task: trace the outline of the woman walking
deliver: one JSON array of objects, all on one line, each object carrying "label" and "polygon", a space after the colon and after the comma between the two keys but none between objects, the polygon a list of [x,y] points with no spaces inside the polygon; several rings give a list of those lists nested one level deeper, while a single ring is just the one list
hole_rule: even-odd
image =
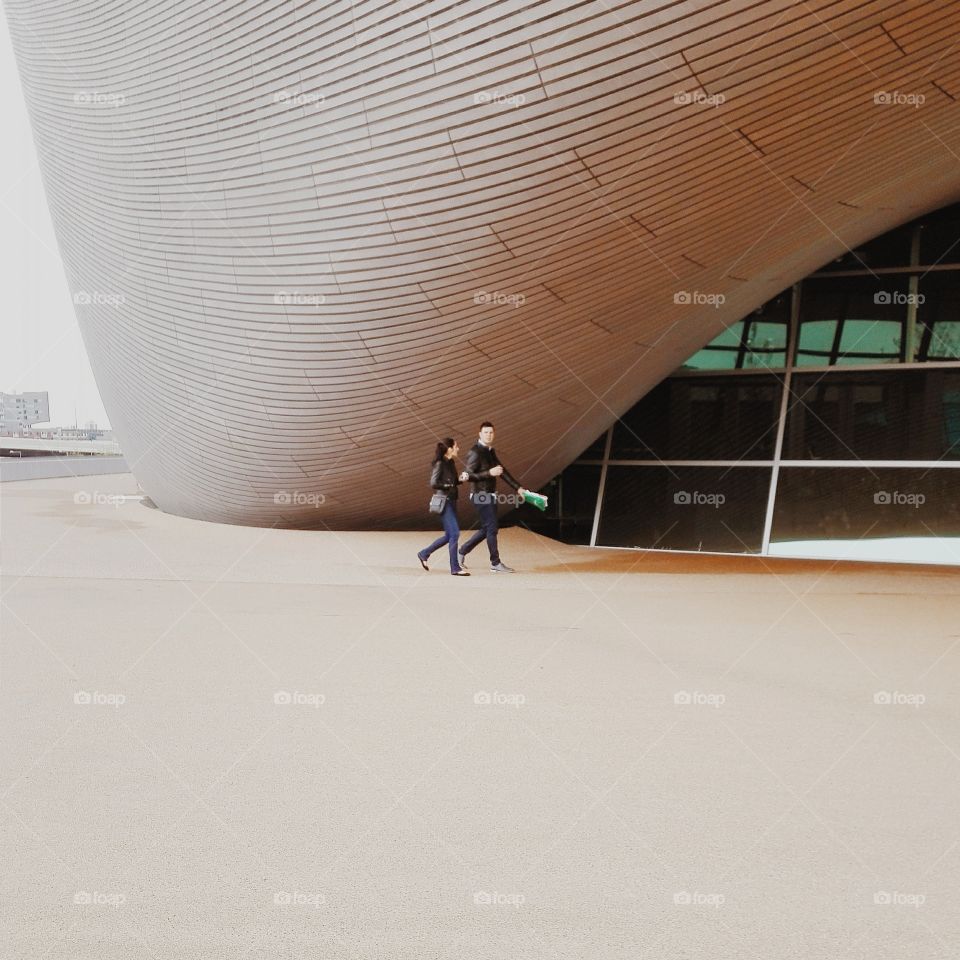
[{"label": "woman walking", "polygon": [[454,439],[446,438],[437,444],[431,474],[430,484],[435,492],[434,497],[436,501],[443,500],[442,507],[439,514],[444,531],[444,535],[419,552],[417,556],[424,570],[429,570],[427,560],[434,551],[446,544],[448,545],[451,574],[457,576],[469,576],[468,572],[461,567],[458,561],[457,550],[460,531],[457,516],[457,506],[458,486],[460,482],[454,462],[460,448]]}]

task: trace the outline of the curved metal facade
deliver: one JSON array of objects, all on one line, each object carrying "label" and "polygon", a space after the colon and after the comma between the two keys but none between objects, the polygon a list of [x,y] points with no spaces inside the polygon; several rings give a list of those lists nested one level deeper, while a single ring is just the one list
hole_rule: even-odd
[{"label": "curved metal facade", "polygon": [[165,0],[88,5],[71,0],[7,0],[6,5],[52,214],[87,347],[106,407],[136,477],[161,509],[191,517],[237,523],[357,527],[423,519],[429,452],[437,436],[473,437],[481,418],[497,422],[501,455],[533,487],[554,475],[614,419],[718,330],[849,246],[960,196],[960,63],[956,49],[960,9],[950,2],[886,0],[611,2],[212,2],[196,6]]}]

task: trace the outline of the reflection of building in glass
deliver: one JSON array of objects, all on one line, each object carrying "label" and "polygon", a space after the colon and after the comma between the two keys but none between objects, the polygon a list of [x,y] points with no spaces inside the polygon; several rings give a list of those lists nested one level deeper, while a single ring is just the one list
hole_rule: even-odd
[{"label": "reflection of building in glass", "polygon": [[28,429],[35,423],[44,423],[49,421],[49,397],[47,392],[25,392],[23,393],[0,393],[0,429],[4,432],[16,431]]},{"label": "reflection of building in glass", "polygon": [[886,538],[960,538],[960,204],[890,232],[813,274],[721,333],[633,407],[553,482],[554,516],[541,528],[571,542],[610,546],[757,553],[782,552],[780,544],[802,541],[852,541]]}]

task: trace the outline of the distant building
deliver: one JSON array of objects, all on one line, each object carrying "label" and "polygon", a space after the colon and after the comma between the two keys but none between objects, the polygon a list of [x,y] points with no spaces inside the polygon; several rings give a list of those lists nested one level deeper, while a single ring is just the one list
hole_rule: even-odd
[{"label": "distant building", "polygon": [[4,432],[17,431],[28,429],[35,423],[45,423],[49,421],[49,401],[48,392],[4,393],[0,392],[0,431]]},{"label": "distant building", "polygon": [[66,427],[46,428],[32,431],[32,435],[42,438],[61,439],[114,440],[114,432],[110,429],[99,428],[96,423],[91,421],[84,427]]}]

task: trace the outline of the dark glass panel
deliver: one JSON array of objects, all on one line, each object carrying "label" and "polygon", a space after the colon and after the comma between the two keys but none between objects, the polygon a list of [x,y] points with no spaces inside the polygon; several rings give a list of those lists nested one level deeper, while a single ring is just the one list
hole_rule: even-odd
[{"label": "dark glass panel", "polygon": [[960,205],[951,205],[923,219],[920,235],[920,264],[927,266],[937,264],[960,263]]},{"label": "dark glass panel", "polygon": [[780,380],[774,376],[756,375],[744,376],[729,375],[714,377],[673,377],[661,383],[628,412],[615,427],[612,448],[613,459],[769,459],[773,454],[781,392]]},{"label": "dark glass panel", "polygon": [[600,465],[572,464],[540,490],[549,497],[548,509],[544,514],[527,504],[510,513],[509,521],[563,542],[574,544],[588,544],[592,533],[601,469]]},{"label": "dark glass panel", "polygon": [[700,550],[737,553],[755,553],[760,551],[771,472],[770,468],[744,467],[723,468],[719,467],[611,466],[608,471],[597,541],[598,545],[666,549]]},{"label": "dark glass panel", "polygon": [[607,431],[603,431],[576,459],[602,459],[604,455],[607,435]]},{"label": "dark glass panel", "polygon": [[784,459],[873,460],[910,460],[960,459],[960,431],[958,401],[960,397],[960,370],[931,369],[795,375],[792,382],[783,454]]},{"label": "dark glass panel", "polygon": [[909,223],[846,252],[821,268],[820,272],[876,269],[886,267],[896,267],[909,266],[914,223]]},{"label": "dark glass panel", "polygon": [[771,536],[773,542],[800,540],[845,539],[915,536],[960,536],[960,468],[825,468],[784,466],[780,469]]},{"label": "dark glass panel", "polygon": [[917,312],[919,349],[918,360],[960,360],[960,272],[934,272],[921,276],[918,286],[919,304]]}]

